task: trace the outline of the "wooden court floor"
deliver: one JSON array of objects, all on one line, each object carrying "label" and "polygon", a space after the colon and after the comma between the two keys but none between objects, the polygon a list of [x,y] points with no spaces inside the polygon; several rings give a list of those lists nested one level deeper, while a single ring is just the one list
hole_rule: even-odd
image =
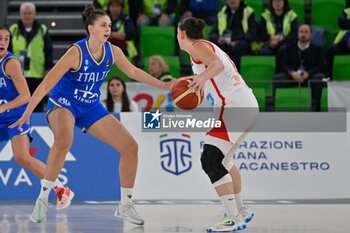
[{"label": "wooden court floor", "polygon": [[[180,232],[184,233],[191,232],[205,232],[205,227],[211,225],[222,216],[222,208],[218,202],[209,203],[171,203],[166,202],[149,204],[142,202],[138,202],[136,206],[137,210],[145,218],[145,225],[141,227],[116,219],[113,215],[116,207],[116,203],[108,203],[82,202],[74,204],[67,209],[60,211],[56,211],[55,207],[49,208],[47,214],[47,222],[40,224],[33,223],[28,219],[33,208],[33,204],[29,202],[17,203],[7,203],[3,200],[0,204],[0,233],[96,233],[167,233]],[[296,203],[285,201],[286,202],[266,203],[250,203],[250,208],[254,211],[255,216],[242,233],[350,233],[350,203],[317,203],[317,201],[310,203]]]}]

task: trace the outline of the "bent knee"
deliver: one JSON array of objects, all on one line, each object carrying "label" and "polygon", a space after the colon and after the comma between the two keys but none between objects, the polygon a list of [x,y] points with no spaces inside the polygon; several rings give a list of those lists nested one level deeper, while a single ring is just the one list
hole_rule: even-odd
[{"label": "bent knee", "polygon": [[14,157],[17,163],[18,163],[25,168],[29,168],[31,163],[31,159],[30,154],[26,154],[24,153],[20,155],[16,155],[15,153]]},{"label": "bent knee", "polygon": [[203,152],[201,158],[201,162],[203,169],[213,184],[218,181],[223,177],[228,174],[228,172],[225,167],[222,163],[225,157],[221,150],[215,146],[207,144],[205,144],[203,150]]},{"label": "bent knee", "polygon": [[62,138],[55,138],[54,142],[53,147],[60,151],[64,152],[68,152],[69,150],[72,145],[73,140],[69,138],[65,138],[61,137]]},{"label": "bent knee", "polygon": [[133,139],[128,142],[128,143],[123,145],[122,148],[119,148],[119,152],[122,153],[134,154],[137,155],[138,151],[138,143]]}]

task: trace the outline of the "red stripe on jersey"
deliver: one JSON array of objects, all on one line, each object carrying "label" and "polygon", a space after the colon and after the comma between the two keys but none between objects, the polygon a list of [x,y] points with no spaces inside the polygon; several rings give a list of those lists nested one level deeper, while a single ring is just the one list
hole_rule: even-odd
[{"label": "red stripe on jersey", "polygon": [[219,128],[213,128],[208,132],[205,134],[215,137],[228,141],[230,141],[229,138],[225,124],[222,117],[223,117],[224,110],[225,104],[225,99],[220,92],[214,80],[212,79],[210,79],[210,80],[222,102],[221,110],[220,114],[219,119],[221,122],[221,127]]},{"label": "red stripe on jersey", "polygon": [[[192,47],[195,43],[199,42],[203,42],[209,44],[213,50],[214,54],[215,52],[215,47],[209,42],[205,40],[197,40],[193,42],[192,45]],[[200,61],[195,61],[192,56],[191,59],[195,64],[202,64],[202,62]]]},{"label": "red stripe on jersey", "polygon": [[202,64],[202,62],[200,61],[195,61],[192,56],[191,59],[195,64]]}]

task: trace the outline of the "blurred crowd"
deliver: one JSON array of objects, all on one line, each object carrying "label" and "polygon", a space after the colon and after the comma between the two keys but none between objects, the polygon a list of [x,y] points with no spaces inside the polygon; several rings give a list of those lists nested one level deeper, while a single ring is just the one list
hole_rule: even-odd
[{"label": "blurred crowd", "polygon": [[[110,16],[112,21],[112,31],[109,41],[113,44],[120,47],[130,60],[137,59],[140,55],[139,45],[141,28],[145,26],[176,26],[181,17],[196,17],[204,19],[209,29],[207,39],[216,44],[225,51],[235,64],[239,72],[241,63],[241,57],[245,55],[276,56],[276,75],[273,80],[283,81],[274,84],[273,89],[298,85],[305,85],[310,80],[321,80],[327,77],[332,78],[332,71],[334,56],[340,54],[350,54],[350,8],[345,8],[338,19],[339,32],[335,34],[331,44],[324,44],[325,30],[318,28],[313,29],[310,25],[305,24],[305,18],[299,16],[291,7],[288,0],[271,0],[265,1],[262,13],[257,15],[254,10],[248,3],[253,1],[236,0],[100,0],[94,0],[95,7],[105,10]],[[13,52],[23,64],[25,74],[31,93],[35,90],[53,64],[53,45],[47,27],[36,19],[36,9],[33,3],[27,2],[20,5],[20,21],[10,26],[12,37],[9,50]],[[162,67],[167,67],[166,61],[160,56],[154,56],[149,63],[149,73],[162,80],[169,80],[173,78],[169,72],[169,68],[156,70],[157,66]],[[319,110],[319,99],[321,98],[322,84],[312,84],[313,110]],[[37,106],[36,111],[44,111],[42,103]],[[297,81],[292,83],[284,82],[288,80]]]}]

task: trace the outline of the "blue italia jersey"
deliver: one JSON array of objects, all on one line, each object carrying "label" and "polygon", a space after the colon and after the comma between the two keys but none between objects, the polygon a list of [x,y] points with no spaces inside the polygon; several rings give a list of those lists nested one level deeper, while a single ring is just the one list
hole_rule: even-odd
[{"label": "blue italia jersey", "polygon": [[114,55],[112,45],[108,42],[104,42],[103,55],[101,61],[99,62],[94,58],[89,48],[88,42],[88,37],[73,44],[79,49],[80,55],[79,67],[75,70],[71,70],[67,71],[57,84],[54,87],[51,92],[51,96],[59,93],[63,95],[69,101],[77,104],[86,106],[95,103],[99,101],[100,93],[100,88],[111,67],[114,62]]},{"label": "blue italia jersey", "polygon": [[[11,101],[16,98],[19,94],[10,76],[8,76],[5,72],[5,64],[7,60],[13,58],[17,59],[17,57],[8,51],[1,59],[0,57],[0,68],[1,66],[0,73],[0,105],[7,103]],[[17,117],[22,115],[25,110],[27,104],[25,104],[21,106],[14,109],[8,110],[0,114],[0,119],[8,119]]]}]

